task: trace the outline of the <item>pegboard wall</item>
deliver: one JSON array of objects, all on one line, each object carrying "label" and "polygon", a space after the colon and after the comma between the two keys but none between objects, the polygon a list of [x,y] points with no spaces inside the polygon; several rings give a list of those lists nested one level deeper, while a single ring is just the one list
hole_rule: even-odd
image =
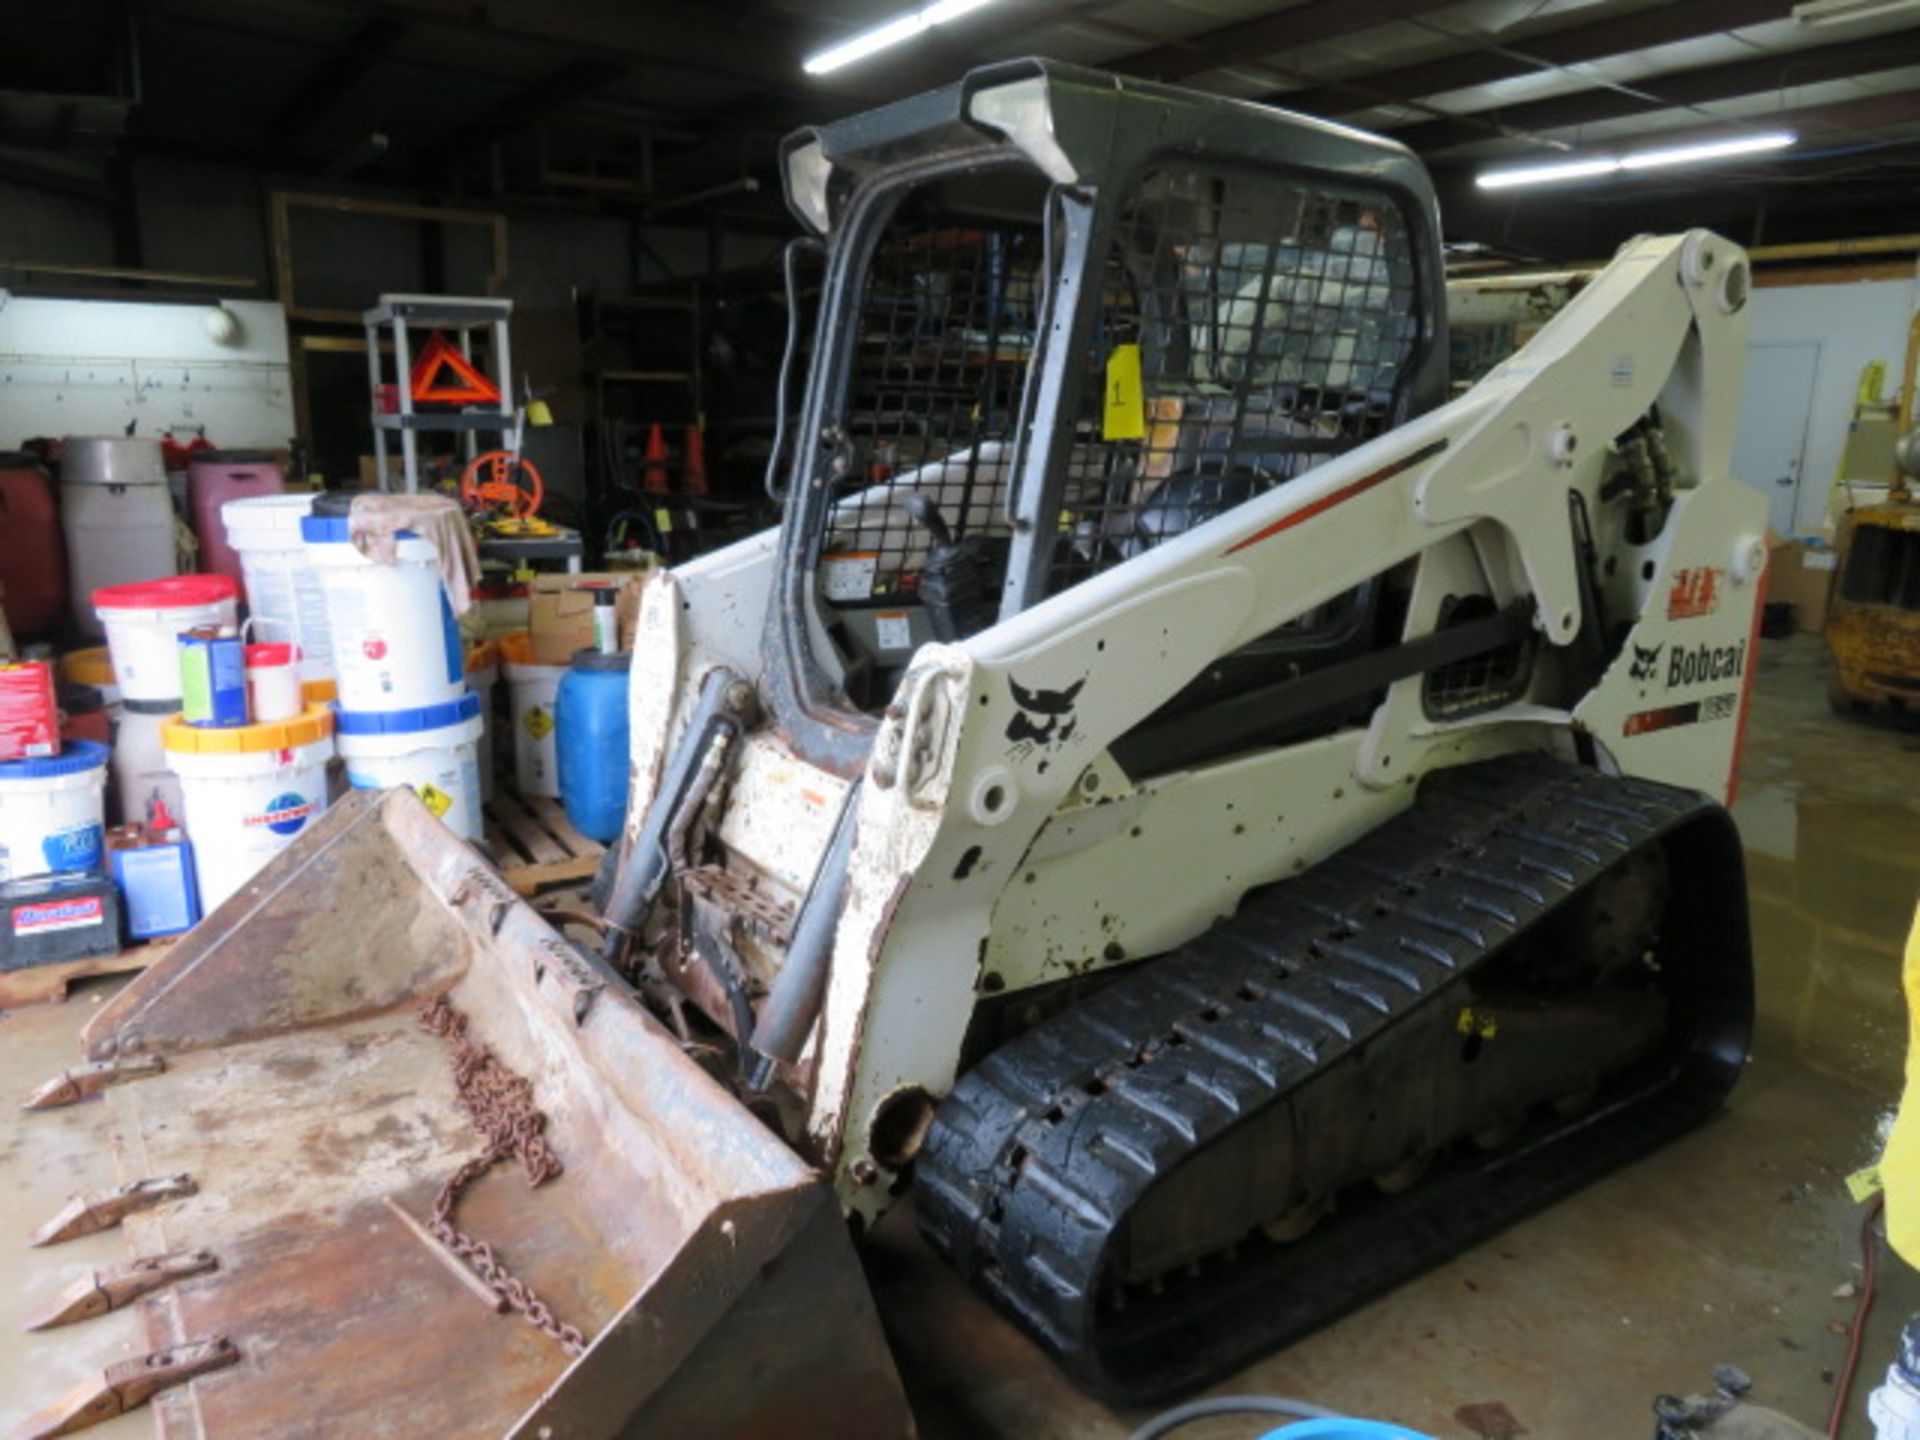
[{"label": "pegboard wall", "polygon": [[277,302],[222,300],[235,328],[223,341],[215,332],[226,328],[213,305],[25,298],[0,290],[0,449],[9,449],[32,437],[124,433],[131,421],[138,435],[157,438],[168,432],[183,440],[203,430],[218,447],[279,449],[295,435],[284,310]]}]

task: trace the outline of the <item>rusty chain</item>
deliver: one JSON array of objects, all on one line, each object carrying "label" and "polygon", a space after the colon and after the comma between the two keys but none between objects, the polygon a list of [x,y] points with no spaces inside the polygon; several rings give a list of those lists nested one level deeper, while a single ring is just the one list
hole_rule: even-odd
[{"label": "rusty chain", "polygon": [[563,1168],[545,1135],[547,1118],[534,1103],[532,1084],[503,1065],[486,1046],[468,1036],[468,1018],[442,995],[420,1008],[419,1021],[430,1033],[453,1042],[452,1071],[459,1102],[472,1123],[488,1143],[484,1152],[458,1168],[439,1190],[426,1224],[435,1237],[468,1264],[490,1289],[534,1326],[554,1339],[569,1357],[584,1353],[585,1337],[577,1327],[559,1321],[531,1286],[511,1273],[490,1246],[459,1229],[452,1218],[462,1192],[494,1167],[517,1156],[530,1188],[561,1175]]}]

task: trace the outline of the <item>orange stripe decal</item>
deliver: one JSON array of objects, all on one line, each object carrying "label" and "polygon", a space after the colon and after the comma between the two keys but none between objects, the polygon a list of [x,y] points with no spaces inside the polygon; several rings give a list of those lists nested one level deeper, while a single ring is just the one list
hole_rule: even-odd
[{"label": "orange stripe decal", "polygon": [[1747,730],[1754,674],[1758,667],[1758,641],[1763,620],[1772,559],[1769,552],[1755,581],[1756,591],[1747,652],[1749,657],[1741,683],[1741,698],[1727,780],[1725,805],[1731,809],[1737,797],[1739,773]]},{"label": "orange stripe decal", "polygon": [[1443,437],[1302,507],[1228,547],[1222,555],[1232,555],[1294,527],[1438,455],[1448,447],[1448,441]]}]

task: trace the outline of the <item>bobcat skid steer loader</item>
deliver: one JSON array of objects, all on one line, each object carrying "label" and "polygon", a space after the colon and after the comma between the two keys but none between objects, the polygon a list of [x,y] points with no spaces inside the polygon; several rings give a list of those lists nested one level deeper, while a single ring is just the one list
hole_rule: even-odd
[{"label": "bobcat skid steer loader", "polygon": [[[1026,61],[789,140],[782,155],[790,206],[824,256],[807,362],[770,480],[785,496],[784,524],[649,582],[633,662],[630,824],[600,884],[591,941],[565,942],[403,791],[345,804],[93,1019],[68,1090],[105,1093],[30,1122],[101,1125],[135,1188],[96,1198],[149,1269],[88,1273],[70,1312],[140,1292],[154,1410],[168,1435],[568,1436],[902,1432],[910,1425],[848,1242],[910,1190],[924,1235],[1087,1388],[1132,1403],[1187,1389],[1363,1301],[1712,1114],[1743,1063],[1752,1007],[1741,856],[1728,816],[1765,561],[1763,502],[1727,475],[1750,279],[1742,251],[1710,233],[1635,240],[1522,350],[1450,404],[1438,216],[1422,167],[1396,144],[1275,110]],[[49,1379],[120,1356],[93,1331],[114,1315],[39,1333]]]}]

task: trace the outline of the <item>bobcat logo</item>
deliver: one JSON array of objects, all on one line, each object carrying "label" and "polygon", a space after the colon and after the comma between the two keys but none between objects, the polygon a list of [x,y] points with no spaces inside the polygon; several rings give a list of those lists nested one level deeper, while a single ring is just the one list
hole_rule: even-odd
[{"label": "bobcat logo", "polygon": [[1663,648],[1663,644],[1657,643],[1650,648],[1635,643],[1632,647],[1634,652],[1634,659],[1629,671],[1630,679],[1643,683],[1652,680],[1657,672],[1659,658]]},{"label": "bobcat logo", "polygon": [[1077,727],[1077,718],[1074,713],[1075,702],[1086,681],[1084,676],[1064,690],[1028,690],[1009,676],[1009,690],[1018,709],[1006,728],[1005,735],[1017,750],[1062,744],[1072,737]]}]

